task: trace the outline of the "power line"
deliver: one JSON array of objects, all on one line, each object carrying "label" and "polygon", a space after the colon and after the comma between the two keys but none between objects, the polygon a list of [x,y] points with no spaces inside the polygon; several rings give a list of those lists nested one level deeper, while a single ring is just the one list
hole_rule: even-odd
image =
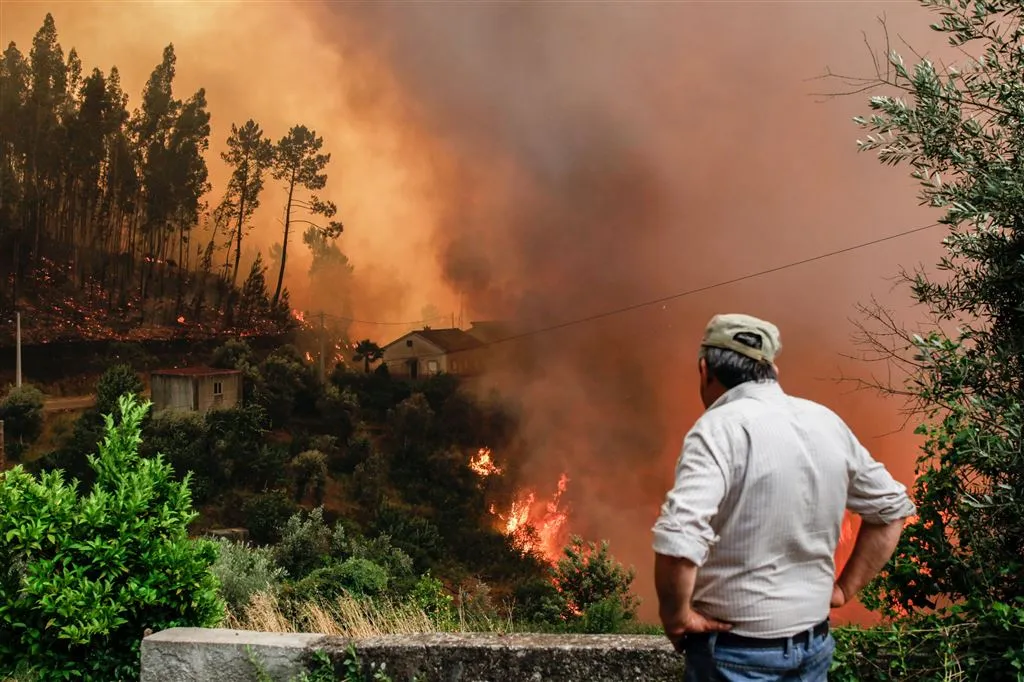
[{"label": "power line", "polygon": [[663,303],[737,283],[850,252],[928,230],[942,224],[938,222],[907,230],[840,249],[821,254],[730,279],[611,310],[531,330],[486,342],[485,347],[549,332],[614,316],[646,307]]},{"label": "power line", "polygon": [[436,320],[449,318],[451,314],[442,314],[421,320],[409,321],[377,321],[363,320],[345,316],[336,315],[328,313],[318,312],[313,313],[305,312],[304,315],[311,315],[317,317],[324,316],[327,318],[353,323],[384,326],[406,326],[419,325]]},{"label": "power line", "polygon": [[[850,252],[928,230],[940,225],[942,223],[934,223],[893,234],[799,260],[733,278],[618,308],[515,334],[481,343],[478,348],[484,348],[606,318],[647,307],[672,301],[792,268]],[[400,359],[429,359],[435,357],[442,357],[445,353],[410,357]]]},{"label": "power line", "polygon": [[[622,314],[647,307],[668,302],[741,282],[858,250],[928,230],[942,224],[936,222],[842,248],[729,279],[610,310],[503,337],[482,343],[483,348],[566,328]],[[435,320],[447,318],[449,315],[441,315],[423,320],[400,322],[359,320],[353,318],[322,313],[327,317],[355,323],[386,326],[407,326],[418,325]],[[422,359],[430,356],[418,356]]]}]

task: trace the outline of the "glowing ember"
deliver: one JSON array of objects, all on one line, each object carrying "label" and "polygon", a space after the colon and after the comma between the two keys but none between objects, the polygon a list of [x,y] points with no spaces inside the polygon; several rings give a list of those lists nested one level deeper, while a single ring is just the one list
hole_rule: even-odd
[{"label": "glowing ember", "polygon": [[185,322],[185,318],[184,316],[180,316],[177,318],[177,322],[180,324],[184,324]]},{"label": "glowing ember", "polygon": [[569,478],[564,472],[560,477],[556,493],[547,503],[538,504],[535,491],[527,490],[519,493],[506,514],[497,514],[492,505],[489,512],[499,520],[498,528],[513,540],[516,547],[525,552],[536,552],[552,563],[557,562],[562,555],[562,551],[567,539],[568,510],[560,508],[561,498],[567,488]]},{"label": "glowing ember", "polygon": [[492,454],[490,448],[480,448],[477,454],[470,461],[469,466],[476,474],[482,477],[486,477],[495,474],[502,474],[502,469],[495,464],[492,459]]},{"label": "glowing ember", "polygon": [[301,322],[305,322],[304,312],[294,309],[292,311],[292,315],[297,321]]},{"label": "glowing ember", "polygon": [[313,361],[313,357],[311,353],[309,352],[305,352],[305,358],[307,362],[311,362]]}]

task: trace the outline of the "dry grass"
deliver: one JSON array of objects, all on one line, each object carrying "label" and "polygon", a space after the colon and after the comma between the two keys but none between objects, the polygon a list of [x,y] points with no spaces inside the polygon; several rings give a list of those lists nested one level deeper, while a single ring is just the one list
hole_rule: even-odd
[{"label": "dry grass", "polygon": [[275,595],[258,592],[239,615],[229,613],[224,625],[228,628],[269,632],[309,632],[358,638],[378,636],[388,634],[411,634],[436,632],[440,630],[425,612],[413,604],[385,601],[361,601],[345,596],[331,603],[308,602],[298,607],[296,615],[290,619],[283,611]]}]

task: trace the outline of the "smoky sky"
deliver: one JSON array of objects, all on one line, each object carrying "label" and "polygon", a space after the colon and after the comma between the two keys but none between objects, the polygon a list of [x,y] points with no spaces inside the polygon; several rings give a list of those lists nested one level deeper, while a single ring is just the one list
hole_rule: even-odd
[{"label": "smoky sky", "polygon": [[[447,161],[435,176],[433,250],[445,279],[479,318],[513,320],[522,330],[544,327],[767,269],[929,222],[935,218],[915,206],[914,190],[903,174],[884,171],[867,156],[856,156],[851,115],[867,109],[864,97],[823,100],[812,93],[839,91],[840,83],[810,80],[828,67],[869,76],[873,67],[860,31],[871,31],[878,13],[917,36],[929,21],[923,10],[896,3],[384,3],[331,3],[329,26],[343,28],[335,39],[360,48],[390,73],[407,103],[395,118],[428,134]],[[649,528],[668,484],[683,433],[700,412],[695,389],[696,347],[704,322],[715,312],[748,312],[774,320],[783,330],[782,374],[789,390],[833,404],[862,434],[863,440],[906,481],[913,467],[913,440],[905,436],[877,437],[891,429],[895,408],[873,396],[847,395],[835,384],[841,353],[849,351],[855,303],[888,293],[898,263],[928,262],[940,237],[934,234],[849,255],[526,339],[534,361],[527,371],[507,372],[496,383],[526,405],[523,452],[536,479],[552,487],[560,469],[569,472],[574,532],[612,539],[614,552],[638,566],[640,591],[651,609]]]}]

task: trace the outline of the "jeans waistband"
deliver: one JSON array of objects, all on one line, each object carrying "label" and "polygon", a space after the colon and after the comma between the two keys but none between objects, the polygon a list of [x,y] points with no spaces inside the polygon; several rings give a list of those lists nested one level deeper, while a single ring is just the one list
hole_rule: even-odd
[{"label": "jeans waistband", "polygon": [[[791,637],[767,638],[752,637],[726,632],[717,633],[715,646],[729,646],[747,648],[786,648],[791,641],[794,645],[800,644],[809,645],[812,638],[822,637],[828,634],[830,628],[828,618],[812,628],[801,632]],[[710,633],[687,635],[687,643],[706,641],[710,638]]]}]

